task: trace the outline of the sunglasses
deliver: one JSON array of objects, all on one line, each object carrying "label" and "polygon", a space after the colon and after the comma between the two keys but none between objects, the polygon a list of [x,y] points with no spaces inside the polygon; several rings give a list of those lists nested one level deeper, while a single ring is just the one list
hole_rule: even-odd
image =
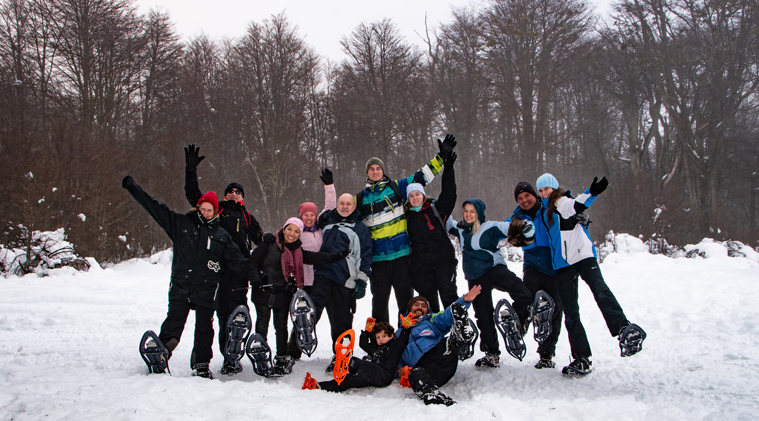
[{"label": "sunglasses", "polygon": [[229,192],[231,194],[241,195],[242,193],[243,192],[237,189],[230,189]]}]

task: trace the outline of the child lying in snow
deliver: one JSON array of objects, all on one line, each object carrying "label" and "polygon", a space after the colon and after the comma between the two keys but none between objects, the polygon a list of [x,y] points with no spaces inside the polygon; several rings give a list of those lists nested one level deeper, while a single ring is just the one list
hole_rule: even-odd
[{"label": "child lying in snow", "polygon": [[366,329],[361,332],[359,345],[367,354],[363,359],[351,358],[348,373],[344,380],[339,384],[335,380],[316,382],[308,372],[302,389],[320,389],[337,392],[354,388],[371,387],[385,387],[392,383],[396,369],[409,338],[410,328],[413,324],[415,317],[401,318],[406,320],[399,336],[395,338],[393,326],[386,322],[380,322],[373,326],[373,319],[368,319]]}]

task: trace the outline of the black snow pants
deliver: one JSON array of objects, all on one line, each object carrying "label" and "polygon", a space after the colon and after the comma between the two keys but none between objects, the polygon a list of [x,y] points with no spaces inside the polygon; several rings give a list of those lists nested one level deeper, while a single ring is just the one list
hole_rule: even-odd
[{"label": "black snow pants", "polygon": [[354,357],[351,361],[349,371],[344,380],[338,385],[335,380],[319,382],[320,387],[324,390],[338,392],[348,390],[353,388],[372,387],[385,387],[391,384],[395,374],[389,372],[376,363],[359,359]]},{"label": "black snow pants", "polygon": [[440,343],[424,354],[413,369],[409,372],[409,382],[413,390],[418,394],[427,392],[431,389],[439,388],[447,383],[456,373],[458,362],[458,349],[452,349],[448,355],[445,354],[447,346],[447,340],[443,339]]},{"label": "black snow pants", "polygon": [[269,325],[273,312],[273,320],[275,332],[276,348],[276,356],[285,356],[287,353],[288,327],[289,307],[281,308],[271,308],[264,304],[254,303],[256,311],[256,315],[255,332],[261,335],[266,340],[267,338]]},{"label": "black snow pants", "polygon": [[[430,313],[437,313],[446,308],[455,301],[458,297],[456,282],[457,261],[454,261],[428,267],[424,267],[418,268],[412,265],[409,271],[409,275],[412,287],[416,290],[418,294],[427,298],[430,304]],[[438,299],[438,294],[442,303],[442,307],[440,307]],[[400,311],[405,311],[405,305]]]},{"label": "black snow pants", "polygon": [[404,313],[410,300],[413,296],[413,290],[409,282],[408,277],[409,256],[403,256],[393,260],[374,262],[372,265],[372,274],[370,282],[370,288],[372,295],[372,316],[377,322],[384,321],[390,323],[388,306],[391,289],[395,290],[395,296],[399,314]]},{"label": "black snow pants", "polygon": [[[337,283],[328,278],[321,275],[316,275],[314,281],[311,292],[311,297],[315,307],[315,322],[318,323],[327,304],[331,305],[332,311],[331,328],[332,344],[334,344],[338,337],[344,332],[352,328],[353,318],[353,314],[351,311],[353,290]],[[332,346],[332,351],[334,354],[334,346]]]},{"label": "black snow pants", "polygon": [[221,355],[224,355],[228,334],[227,322],[229,317],[236,308],[240,305],[244,305],[248,308],[248,301],[247,297],[248,289],[248,282],[245,276],[231,274],[222,267],[219,287],[217,291],[217,313],[219,329],[218,334],[218,342]]},{"label": "black snow pants", "polygon": [[513,306],[520,320],[526,320],[529,315],[529,307],[532,302],[532,295],[520,278],[511,271],[504,265],[498,264],[478,279],[468,280],[469,289],[476,285],[480,285],[482,289],[481,293],[472,302],[478,327],[481,333],[480,350],[487,353],[500,355],[499,345],[494,318],[494,305],[492,297],[492,290],[494,289],[508,293],[514,301]]},{"label": "black snow pants", "polygon": [[587,258],[570,266],[557,270],[557,282],[559,295],[562,301],[565,318],[565,325],[569,339],[572,354],[574,358],[582,357],[587,358],[591,356],[591,351],[584,328],[580,319],[578,299],[578,274],[589,287],[602,314],[612,336],[617,336],[621,328],[628,323],[624,313],[616,298],[606,284],[600,271],[599,264],[595,258]]},{"label": "black snow pants", "polygon": [[198,363],[209,363],[213,355],[212,348],[214,332],[213,327],[213,319],[214,309],[194,305],[185,300],[169,300],[167,316],[161,326],[159,337],[161,341],[171,354],[180,341],[190,310],[196,310],[195,316],[196,320],[194,336],[194,344],[191,356],[190,366],[192,367]]},{"label": "black snow pants", "polygon": [[555,355],[555,349],[561,332],[562,312],[562,302],[559,296],[556,276],[549,275],[541,272],[533,266],[525,265],[523,275],[523,282],[533,296],[540,290],[545,291],[554,301],[555,307],[551,323],[552,332],[544,342],[538,345],[537,352],[540,356],[549,359]]}]

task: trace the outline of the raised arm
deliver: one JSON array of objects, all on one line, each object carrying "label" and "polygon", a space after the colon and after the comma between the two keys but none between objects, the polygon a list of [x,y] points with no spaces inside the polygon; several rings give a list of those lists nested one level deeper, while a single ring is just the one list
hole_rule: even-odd
[{"label": "raised arm", "polygon": [[332,209],[336,209],[336,191],[334,185],[332,172],[327,167],[322,171],[322,175],[320,177],[324,184],[325,194],[324,203],[324,207],[320,215],[325,212]]},{"label": "raised arm", "polygon": [[563,197],[558,200],[557,199],[556,208],[563,218],[567,219],[576,214],[583,213],[594,201],[598,195],[605,191],[608,186],[608,181],[604,176],[599,182],[596,176],[589,188],[572,201],[572,197]]},{"label": "raised arm", "polygon": [[444,221],[450,216],[455,206],[457,197],[454,166],[453,165],[457,157],[456,153],[451,153],[450,157],[445,162],[442,177],[442,188],[441,193],[436,203],[436,207]]},{"label": "raised arm", "polygon": [[197,177],[197,165],[206,157],[202,156],[199,156],[199,148],[192,144],[191,144],[184,148],[186,164],[185,171],[185,194],[190,206],[196,206],[198,201],[202,195],[202,192],[200,191]]},{"label": "raised arm", "polygon": [[150,215],[164,230],[172,241],[174,240],[174,225],[173,221],[176,214],[172,211],[164,204],[159,202],[154,198],[148,194],[138,185],[134,181],[131,176],[126,176],[122,182],[122,187],[126,189],[132,196]]}]

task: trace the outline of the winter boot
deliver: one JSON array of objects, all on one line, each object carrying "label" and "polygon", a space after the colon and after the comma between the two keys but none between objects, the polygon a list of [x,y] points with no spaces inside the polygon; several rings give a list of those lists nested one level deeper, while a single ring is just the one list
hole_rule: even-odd
[{"label": "winter boot", "polygon": [[193,376],[195,376],[209,379],[213,379],[212,373],[209,368],[209,363],[197,363],[192,366],[193,372]]},{"label": "winter boot", "polygon": [[225,359],[222,367],[220,373],[224,375],[233,375],[242,372],[243,368],[239,361],[233,363]]},{"label": "winter boot", "polygon": [[485,356],[476,361],[475,365],[476,367],[495,368],[499,367],[499,355],[494,353],[486,353]]},{"label": "winter boot", "polygon": [[562,369],[562,374],[572,377],[581,377],[591,373],[593,369],[591,363],[588,358],[582,357],[577,357],[567,366]]},{"label": "winter boot", "polygon": [[291,356],[275,356],[274,373],[275,375],[280,376],[287,375],[292,373],[292,368],[295,363]]},{"label": "winter boot", "polygon": [[427,384],[420,384],[415,388],[415,392],[419,398],[423,399],[425,405],[429,405],[434,404],[450,406],[457,403],[447,395],[438,389],[436,386]]},{"label": "winter boot", "polygon": [[647,336],[644,330],[635,324],[629,324],[622,327],[618,336],[619,343],[622,357],[626,357],[631,356],[642,350],[642,343]]},{"label": "winter boot", "polygon": [[303,386],[302,385],[302,390],[307,390],[305,389],[311,390],[320,389],[320,386],[318,382],[312,377],[311,376],[309,372],[307,372],[306,375]]},{"label": "winter boot", "polygon": [[330,363],[329,364],[326,368],[325,372],[328,373],[332,374],[333,373],[336,361],[336,357],[334,354],[333,356]]},{"label": "winter boot", "polygon": [[550,368],[555,368],[555,362],[552,361],[552,357],[550,356],[541,356],[538,362],[533,366],[537,369]]}]

